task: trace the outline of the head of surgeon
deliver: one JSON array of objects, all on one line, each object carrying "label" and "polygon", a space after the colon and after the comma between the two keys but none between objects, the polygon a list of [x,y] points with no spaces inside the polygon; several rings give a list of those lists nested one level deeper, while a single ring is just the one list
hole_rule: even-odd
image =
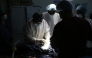
[{"label": "head of surgeon", "polygon": [[35,24],[40,24],[41,23],[43,19],[42,14],[41,14],[37,12],[35,12],[32,17],[34,18],[32,19]]},{"label": "head of surgeon", "polygon": [[4,8],[0,5],[0,21],[8,19],[7,18],[7,16]]},{"label": "head of surgeon", "polygon": [[73,15],[72,11],[73,7],[72,3],[69,1],[63,0],[59,2],[56,7],[58,12],[59,13],[61,18],[63,19],[68,18],[73,16]]},{"label": "head of surgeon", "polygon": [[85,18],[85,14],[87,13],[87,8],[83,5],[79,5],[78,7],[77,5],[76,12],[76,16],[81,18]]},{"label": "head of surgeon", "polygon": [[46,8],[46,9],[50,15],[51,15],[55,14],[56,10],[56,5],[54,4],[49,4]]}]

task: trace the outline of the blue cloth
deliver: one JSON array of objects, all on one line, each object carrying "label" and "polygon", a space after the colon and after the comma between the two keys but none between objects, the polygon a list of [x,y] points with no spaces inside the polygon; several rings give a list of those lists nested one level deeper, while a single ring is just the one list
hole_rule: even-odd
[{"label": "blue cloth", "polygon": [[38,58],[43,56],[44,55],[53,55],[53,57],[57,57],[57,56],[53,48],[50,47],[49,50],[42,50],[40,47],[42,46],[38,45],[30,45],[22,43],[23,44],[19,44],[17,47],[17,51],[23,56],[34,56]]}]

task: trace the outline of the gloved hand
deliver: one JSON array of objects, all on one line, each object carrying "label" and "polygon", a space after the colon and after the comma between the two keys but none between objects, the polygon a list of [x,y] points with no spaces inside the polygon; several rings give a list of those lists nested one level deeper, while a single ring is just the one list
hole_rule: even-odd
[{"label": "gloved hand", "polygon": [[48,50],[50,46],[50,40],[42,39],[37,39],[36,42],[37,45],[42,45],[41,48],[41,49],[46,50]]},{"label": "gloved hand", "polygon": [[36,42],[36,44],[40,45],[38,44],[43,45],[44,45],[45,41],[45,39],[37,39]]},{"label": "gloved hand", "polygon": [[49,40],[45,40],[44,43],[44,44],[41,48],[44,50],[48,50],[50,46],[50,41]]},{"label": "gloved hand", "polygon": [[48,50],[50,46],[49,44],[44,44],[41,48],[41,49],[46,50]]}]

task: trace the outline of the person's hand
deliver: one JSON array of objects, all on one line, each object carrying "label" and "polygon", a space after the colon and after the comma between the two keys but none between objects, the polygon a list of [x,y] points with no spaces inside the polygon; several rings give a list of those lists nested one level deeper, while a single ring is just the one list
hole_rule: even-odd
[{"label": "person's hand", "polygon": [[48,50],[50,46],[49,44],[44,44],[41,48],[41,49],[46,50]]},{"label": "person's hand", "polygon": [[41,39],[41,40],[43,43],[44,45],[46,42],[46,40],[45,39]]},{"label": "person's hand", "polygon": [[37,41],[36,39],[36,44],[39,44],[44,45],[45,43],[45,39],[38,39]]},{"label": "person's hand", "polygon": [[41,48],[44,50],[48,50],[50,46],[50,41],[46,40],[42,41],[44,42],[44,44]]}]

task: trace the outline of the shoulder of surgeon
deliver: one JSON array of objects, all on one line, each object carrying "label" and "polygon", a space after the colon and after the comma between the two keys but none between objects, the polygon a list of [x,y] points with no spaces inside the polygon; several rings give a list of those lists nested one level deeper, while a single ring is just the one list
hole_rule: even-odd
[{"label": "shoulder of surgeon", "polygon": [[33,23],[32,19],[33,20],[33,19],[34,18],[30,19],[26,22],[29,23]]},{"label": "shoulder of surgeon", "polygon": [[26,20],[28,21],[24,24],[24,28],[26,26],[30,26],[31,24],[32,22],[33,24],[32,19],[28,19],[30,20]]},{"label": "shoulder of surgeon", "polygon": [[43,18],[43,22],[46,22],[45,18],[44,20]]},{"label": "shoulder of surgeon", "polygon": [[[27,24],[33,23],[32,19],[31,19],[27,21]],[[44,18],[43,20],[41,21],[45,23],[46,22]]]}]

